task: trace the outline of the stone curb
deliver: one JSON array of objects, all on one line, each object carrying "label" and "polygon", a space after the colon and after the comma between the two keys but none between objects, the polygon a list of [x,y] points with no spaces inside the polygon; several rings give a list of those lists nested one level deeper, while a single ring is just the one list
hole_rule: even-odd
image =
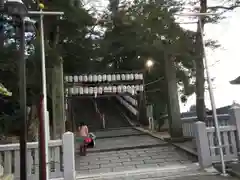
[{"label": "stone curb", "polygon": [[[141,169],[124,171],[120,172],[113,172],[87,175],[83,175],[77,176],[77,179],[87,179],[91,178],[98,179],[111,179],[125,177],[126,175],[131,177],[132,176],[146,175],[147,174],[149,175],[154,174],[158,174],[160,178],[161,177],[167,177],[170,175],[186,175],[193,171],[194,171],[194,175],[195,174],[199,172],[195,172],[198,168],[198,166],[194,166],[191,164],[190,166],[188,165],[172,166],[168,166],[156,168],[145,168]],[[201,174],[206,172],[200,172]]]},{"label": "stone curb", "polygon": [[91,153],[104,152],[118,151],[125,150],[130,150],[139,149],[150,148],[157,147],[161,147],[169,145],[168,143],[165,143],[161,144],[157,144],[147,145],[143,145],[131,147],[125,147],[113,148],[109,149],[93,150],[87,152],[87,153]]},{"label": "stone curb", "polygon": [[109,136],[104,136],[98,137],[95,139],[108,139],[122,137],[136,136],[138,136],[147,135],[144,133],[140,133],[138,134],[129,134],[125,135],[127,134],[123,135]]}]

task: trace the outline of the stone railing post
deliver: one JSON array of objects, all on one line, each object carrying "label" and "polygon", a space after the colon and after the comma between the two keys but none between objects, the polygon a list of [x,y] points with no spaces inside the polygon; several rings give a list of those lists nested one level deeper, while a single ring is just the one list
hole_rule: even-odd
[{"label": "stone railing post", "polygon": [[75,164],[75,155],[74,138],[74,134],[71,132],[68,132],[64,133],[62,138],[63,142],[63,160],[64,166],[63,164],[64,170],[63,177],[64,175],[64,180],[74,180],[76,179]]},{"label": "stone railing post", "polygon": [[236,141],[237,145],[238,151],[240,150],[240,107],[234,104],[233,104],[231,108],[229,110],[230,119],[230,123],[231,125],[235,125],[237,129],[237,143]]},{"label": "stone railing post", "polygon": [[202,168],[206,168],[211,166],[212,164],[212,159],[210,154],[210,150],[208,140],[206,129],[206,126],[204,122],[197,121],[199,122],[194,123],[194,129],[195,133],[196,143],[197,150],[199,163]]}]

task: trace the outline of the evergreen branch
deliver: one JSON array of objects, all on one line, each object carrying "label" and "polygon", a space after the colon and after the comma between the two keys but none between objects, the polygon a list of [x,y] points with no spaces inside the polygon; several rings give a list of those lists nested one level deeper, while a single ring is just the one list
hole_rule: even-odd
[{"label": "evergreen branch", "polygon": [[206,9],[213,10],[221,10],[219,9],[226,10],[233,10],[239,7],[240,7],[240,5],[238,4],[230,6],[210,6]]}]

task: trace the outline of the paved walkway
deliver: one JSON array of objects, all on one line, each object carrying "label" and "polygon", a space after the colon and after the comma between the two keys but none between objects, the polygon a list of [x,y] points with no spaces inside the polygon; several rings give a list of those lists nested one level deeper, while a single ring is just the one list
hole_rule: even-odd
[{"label": "paved walkway", "polygon": [[94,132],[98,139],[107,138],[119,137],[122,136],[122,137],[127,136],[131,136],[145,134],[147,133],[144,133],[138,130],[131,128],[119,128],[117,129],[109,129],[107,130]]},{"label": "paved walkway", "polygon": [[[157,138],[154,138],[145,133],[142,132],[132,128],[123,128],[121,129],[117,129],[102,131],[94,132],[95,135],[96,133],[97,138],[96,143],[96,147],[92,148],[93,149],[88,149],[88,152],[95,152],[110,151],[114,151],[126,149],[132,149],[148,147],[153,147],[167,144],[167,143]],[[77,152],[79,147],[80,146],[76,146]]]},{"label": "paved walkway", "polygon": [[167,179],[177,180],[236,180],[236,178],[230,177],[223,177],[204,170],[200,170],[199,166],[196,163],[196,158],[194,158],[185,152],[157,138],[155,138],[143,132],[130,128],[118,130],[118,129],[113,130],[96,132],[99,139],[97,139],[97,146],[91,150],[89,152],[85,158],[76,154],[76,162],[77,180],[108,180],[112,179],[117,180],[169,180]]},{"label": "paved walkway", "polygon": [[109,152],[94,153],[90,153],[85,157],[76,156],[76,170],[82,175],[94,174],[112,172],[117,172],[129,170],[135,170],[145,168],[156,168],[171,165],[176,165],[189,164],[193,162],[188,159],[187,155],[182,152],[177,151],[173,146],[166,146],[164,147],[146,148],[130,150],[113,151]]},{"label": "paved walkway", "polygon": [[[97,139],[97,144],[95,148],[89,150],[89,153],[84,157],[76,155],[76,170],[79,177],[88,177],[88,179],[93,176],[97,176],[105,173],[109,174],[113,173],[114,174],[127,171],[142,171],[159,168],[171,166],[172,165],[177,166],[181,166],[187,164],[192,164],[194,160],[189,157],[186,153],[177,149],[173,146],[163,141],[148,135],[137,130],[127,128],[129,129],[115,130],[110,130],[107,132],[98,132],[96,133],[100,139]],[[112,138],[109,138],[109,134],[111,134]]]}]

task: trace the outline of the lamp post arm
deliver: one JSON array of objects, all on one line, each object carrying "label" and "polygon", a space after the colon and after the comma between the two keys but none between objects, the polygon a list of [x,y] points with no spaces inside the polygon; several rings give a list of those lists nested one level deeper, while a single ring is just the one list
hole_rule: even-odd
[{"label": "lamp post arm", "polygon": [[50,11],[28,11],[28,14],[33,15],[64,15],[64,12]]}]

